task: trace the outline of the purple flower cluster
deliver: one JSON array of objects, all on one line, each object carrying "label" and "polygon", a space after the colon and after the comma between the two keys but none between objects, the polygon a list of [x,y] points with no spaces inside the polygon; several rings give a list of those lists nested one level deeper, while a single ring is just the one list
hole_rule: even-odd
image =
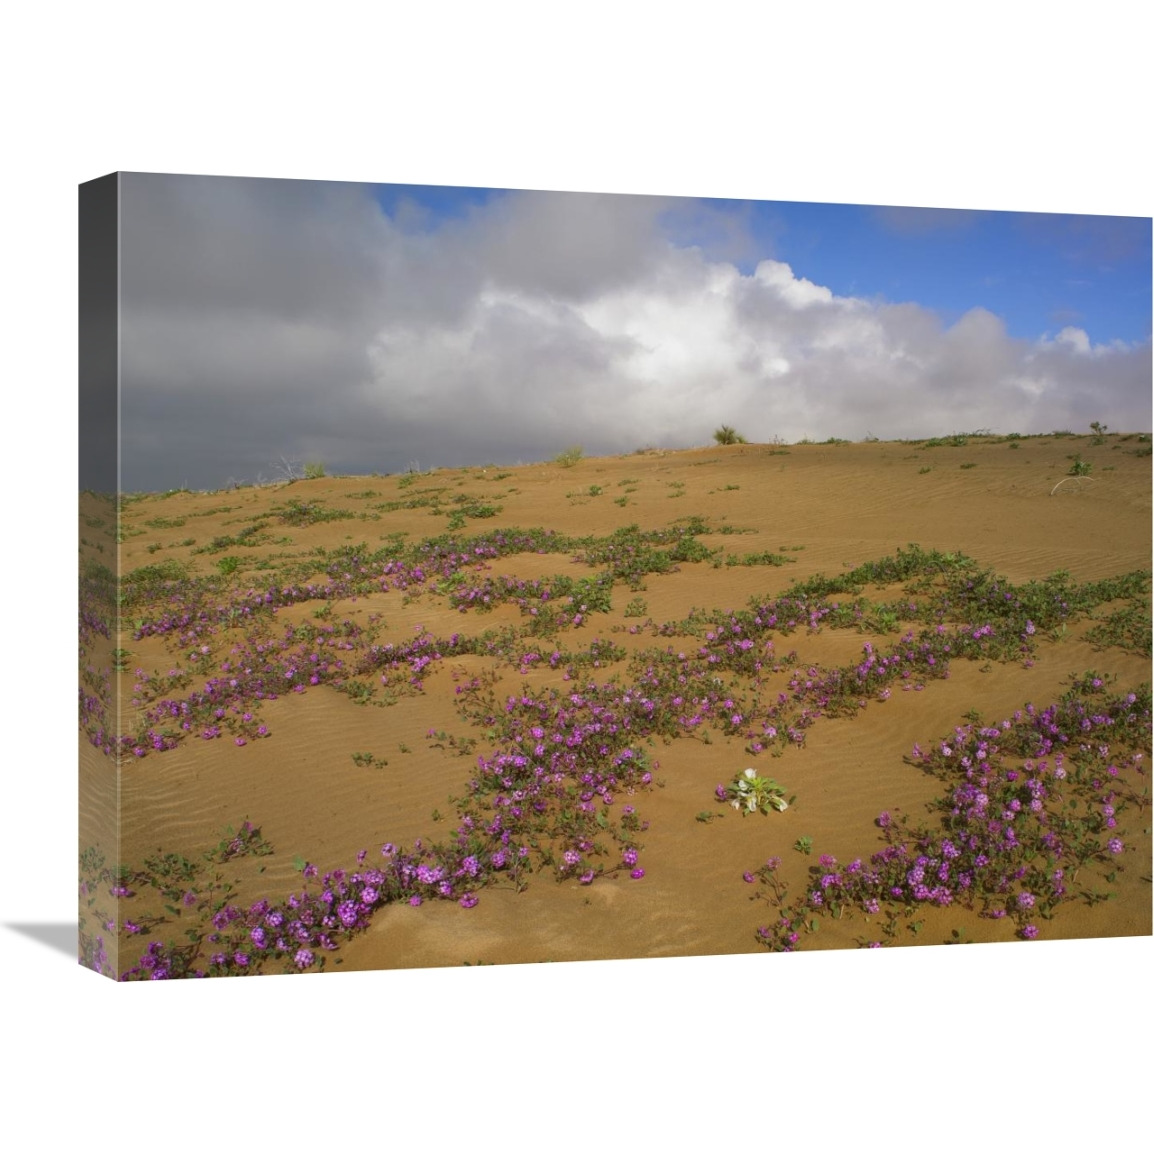
[{"label": "purple flower cluster", "polygon": [[[1042,711],[1029,707],[996,726],[965,725],[926,751],[918,747],[912,760],[950,787],[936,805],[942,829],[914,828],[906,818],[884,813],[876,821],[888,844],[865,863],[859,858],[840,868],[828,854],[820,857],[820,874],[776,924],[758,929],[758,939],[774,950],[795,950],[806,910],[838,915],[855,910],[868,915],[929,905],[943,907],[956,903],[992,919],[1016,918],[1021,938],[1033,939],[1039,931],[1027,916],[1051,917],[1056,906],[1069,898],[1063,882],[1067,871],[1124,851],[1121,838],[1099,839],[1121,804],[1117,789],[1120,767],[1111,763],[1114,774],[1102,772],[1103,762],[1134,743],[1148,744],[1152,713],[1134,694],[1107,698],[1100,679],[1078,683],[1062,701]],[[774,901],[784,907],[786,891],[769,863],[756,875],[772,888]],[[1072,794],[1087,800],[1072,808],[1065,804]]]},{"label": "purple flower cluster", "polygon": [[[278,904],[262,898],[245,908],[226,901],[214,912],[203,940],[193,931],[191,945],[149,941],[138,963],[120,976],[124,980],[214,976],[257,972],[279,961],[290,972],[315,968],[318,960],[367,926],[374,912],[388,902],[405,901],[416,907],[428,898],[456,900],[466,910],[479,904],[475,888],[490,881],[493,871],[483,868],[476,840],[460,836],[453,847],[425,847],[418,843],[407,853],[389,844],[381,850],[380,864],[350,872],[338,868],[321,876],[313,865],[303,869],[304,888]],[[201,949],[209,950],[207,964],[202,964]]]},{"label": "purple flower cluster", "polygon": [[[589,683],[568,691],[527,692],[498,703],[481,678],[457,687],[461,715],[497,735],[462,801],[456,840],[443,847],[385,848],[379,868],[325,874],[307,866],[304,891],[272,906],[266,899],[244,910],[226,903],[213,916],[208,967],[200,970],[199,948],[150,943],[132,977],[254,972],[278,959],[294,970],[309,969],[388,901],[454,900],[468,910],[484,886],[544,864],[585,885],[605,871],[643,877],[636,835],[646,828],[631,806],[617,804],[653,782],[641,746],[654,738],[683,738],[707,727],[748,739],[753,754],[773,743],[801,745],[811,724],[889,697],[891,685],[914,691],[949,673],[950,661],[1028,655],[1034,633],[1070,616],[1078,606],[1066,587],[1022,588],[915,548],[914,552],[754,603],[747,610],[691,615],[689,622],[654,628],[659,636],[695,635],[697,644],[635,653],[628,682]],[[419,626],[409,642],[380,643],[377,629],[347,621],[269,628],[280,608],[300,603],[430,587],[463,611],[514,602],[530,620],[522,635],[585,624],[589,613],[605,609],[614,583],[710,558],[697,523],[642,534],[634,527],[593,542],[516,529],[467,540],[440,538],[410,549],[350,547],[329,554],[319,581],[286,580],[221,596],[220,580],[128,582],[127,603],[138,620],[136,638],[160,636],[183,648],[188,664],[163,676],[138,670],[133,704],[145,718],[139,732],[114,738],[108,730],[109,677],[89,669],[80,690],[81,725],[103,751],[148,756],[193,735],[212,740],[228,732],[239,746],[269,734],[256,715],[262,702],[322,685],[356,694],[383,683],[389,693],[418,692],[437,663],[468,652],[500,657],[524,673],[539,667],[598,668],[623,659],[624,651],[598,638],[579,655],[507,638],[435,637]],[[966,726],[914,761],[950,782],[941,832],[910,830],[904,819],[878,818],[888,844],[867,863],[826,858],[800,903],[807,911],[876,913],[895,904],[985,904],[987,915],[1047,916],[1064,894],[1061,865],[1124,851],[1120,836],[1102,844],[1054,818],[1054,808],[1069,771],[1079,783],[1083,754],[1150,730],[1132,695],[1127,708],[1066,702],[986,731]],[[883,607],[888,619],[921,623],[883,651],[867,642],[861,660],[844,668],[798,667],[796,655],[777,656],[772,635],[832,626],[868,628],[880,610],[859,598],[832,602],[827,594],[913,577],[944,581],[944,592]],[[594,577],[534,580],[469,576],[500,556],[577,550],[573,560],[603,569]],[[1114,829],[1122,805],[1112,764],[1095,787],[1095,832]],[[82,592],[81,639],[102,636],[99,594]],[[793,915],[766,929],[766,940],[795,949],[801,922]],[[785,690],[766,703],[760,694],[767,675],[785,673]],[[1005,761],[1028,739],[1027,765],[1012,769]],[[225,630],[238,639],[225,656],[213,652]],[[727,676],[753,679],[748,696],[726,682]],[[210,909],[208,894],[194,894],[188,910]],[[604,870],[608,838],[621,861]],[[1041,848],[1046,872],[1026,861]],[[777,876],[773,858],[755,877]]]}]

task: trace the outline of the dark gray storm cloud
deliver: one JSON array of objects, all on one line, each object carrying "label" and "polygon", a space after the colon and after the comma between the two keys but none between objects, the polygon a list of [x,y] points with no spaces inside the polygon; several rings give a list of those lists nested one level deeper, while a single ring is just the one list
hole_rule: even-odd
[{"label": "dark gray storm cloud", "polygon": [[[407,201],[386,215],[369,185],[127,174],[123,177],[122,324],[123,485],[132,490],[274,479],[283,461],[323,460],[330,472],[394,472],[410,467],[543,459],[576,442],[592,453],[705,443],[718,423],[733,424],[751,439],[922,435],[983,427],[1030,432],[1107,421],[1113,429],[1150,426],[1150,346],[1094,346],[1079,328],[1034,342],[1010,339],[999,317],[977,308],[947,327],[928,309],[838,296],[769,258],[752,266],[747,208],[658,197],[518,192],[497,195],[441,221]],[[907,230],[927,225],[904,209],[889,225]]]},{"label": "dark gray storm cloud", "polygon": [[382,250],[387,243],[386,223],[361,186],[288,181],[126,174],[122,178],[122,367],[123,483],[131,489],[182,484],[223,484],[228,477],[253,479],[283,455],[299,453],[316,430],[331,426],[347,395],[365,380],[370,367],[366,349],[380,321],[385,284]]}]

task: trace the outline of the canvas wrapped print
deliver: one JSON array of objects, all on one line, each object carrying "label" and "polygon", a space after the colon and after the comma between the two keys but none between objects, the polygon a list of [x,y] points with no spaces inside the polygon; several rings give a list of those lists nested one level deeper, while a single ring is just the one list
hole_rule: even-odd
[{"label": "canvas wrapped print", "polygon": [[1000,942],[1151,934],[1151,223],[1150,219],[114,172],[80,186],[79,801],[79,962],[120,980]]}]

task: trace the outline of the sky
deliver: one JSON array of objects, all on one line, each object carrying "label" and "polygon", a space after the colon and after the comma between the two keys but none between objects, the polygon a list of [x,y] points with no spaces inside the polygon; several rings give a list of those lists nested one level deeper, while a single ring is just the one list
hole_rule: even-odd
[{"label": "sky", "polygon": [[715,428],[727,423],[752,442],[919,437],[982,429],[1024,433],[1087,429],[1093,420],[1119,432],[1151,430],[1151,220],[1147,218],[347,183],[126,173],[121,175],[121,488],[138,491],[264,482],[318,460],[331,475],[542,461],[576,444],[589,456],[709,444]]}]

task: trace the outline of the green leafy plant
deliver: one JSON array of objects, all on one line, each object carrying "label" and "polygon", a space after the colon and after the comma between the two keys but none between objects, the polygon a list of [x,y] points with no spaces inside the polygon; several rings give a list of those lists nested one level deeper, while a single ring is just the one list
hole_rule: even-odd
[{"label": "green leafy plant", "polygon": [[326,475],[324,462],[319,461],[306,462],[304,466],[304,479],[317,479],[322,478]]},{"label": "green leafy plant", "polygon": [[438,748],[451,750],[458,756],[469,756],[473,754],[477,744],[477,739],[472,737],[457,737],[443,730],[431,730],[427,735],[431,748]]},{"label": "green leafy plant", "polygon": [[1086,461],[1082,459],[1081,454],[1077,454],[1068,472],[1068,476],[1088,476],[1092,470],[1092,463]]},{"label": "green leafy plant", "polygon": [[771,778],[759,776],[753,768],[747,768],[735,776],[734,780],[726,787],[719,787],[718,793],[735,809],[739,811],[743,817],[755,812],[760,812],[767,815],[772,811],[785,811],[789,804],[785,797],[785,790]]},{"label": "green leafy plant", "polygon": [[583,448],[579,445],[575,445],[566,449],[553,458],[553,463],[565,468],[569,468],[574,466],[583,458]]},{"label": "green leafy plant", "polygon": [[[768,551],[764,551],[737,555],[730,555],[725,558],[724,564],[728,567],[748,566],[747,567],[764,565],[778,567],[791,563],[796,563],[795,559],[781,554]],[[721,561],[715,562],[715,567],[720,567]]]},{"label": "green leafy plant", "polygon": [[733,428],[727,425],[723,425],[714,431],[713,438],[720,445],[728,445],[743,444],[747,443],[746,439],[742,436]]},{"label": "green leafy plant", "polygon": [[237,830],[231,824],[224,829],[223,835],[217,846],[204,855],[206,861],[222,864],[233,859],[249,856],[268,856],[274,852],[273,847],[261,834],[261,830],[246,819]]}]

